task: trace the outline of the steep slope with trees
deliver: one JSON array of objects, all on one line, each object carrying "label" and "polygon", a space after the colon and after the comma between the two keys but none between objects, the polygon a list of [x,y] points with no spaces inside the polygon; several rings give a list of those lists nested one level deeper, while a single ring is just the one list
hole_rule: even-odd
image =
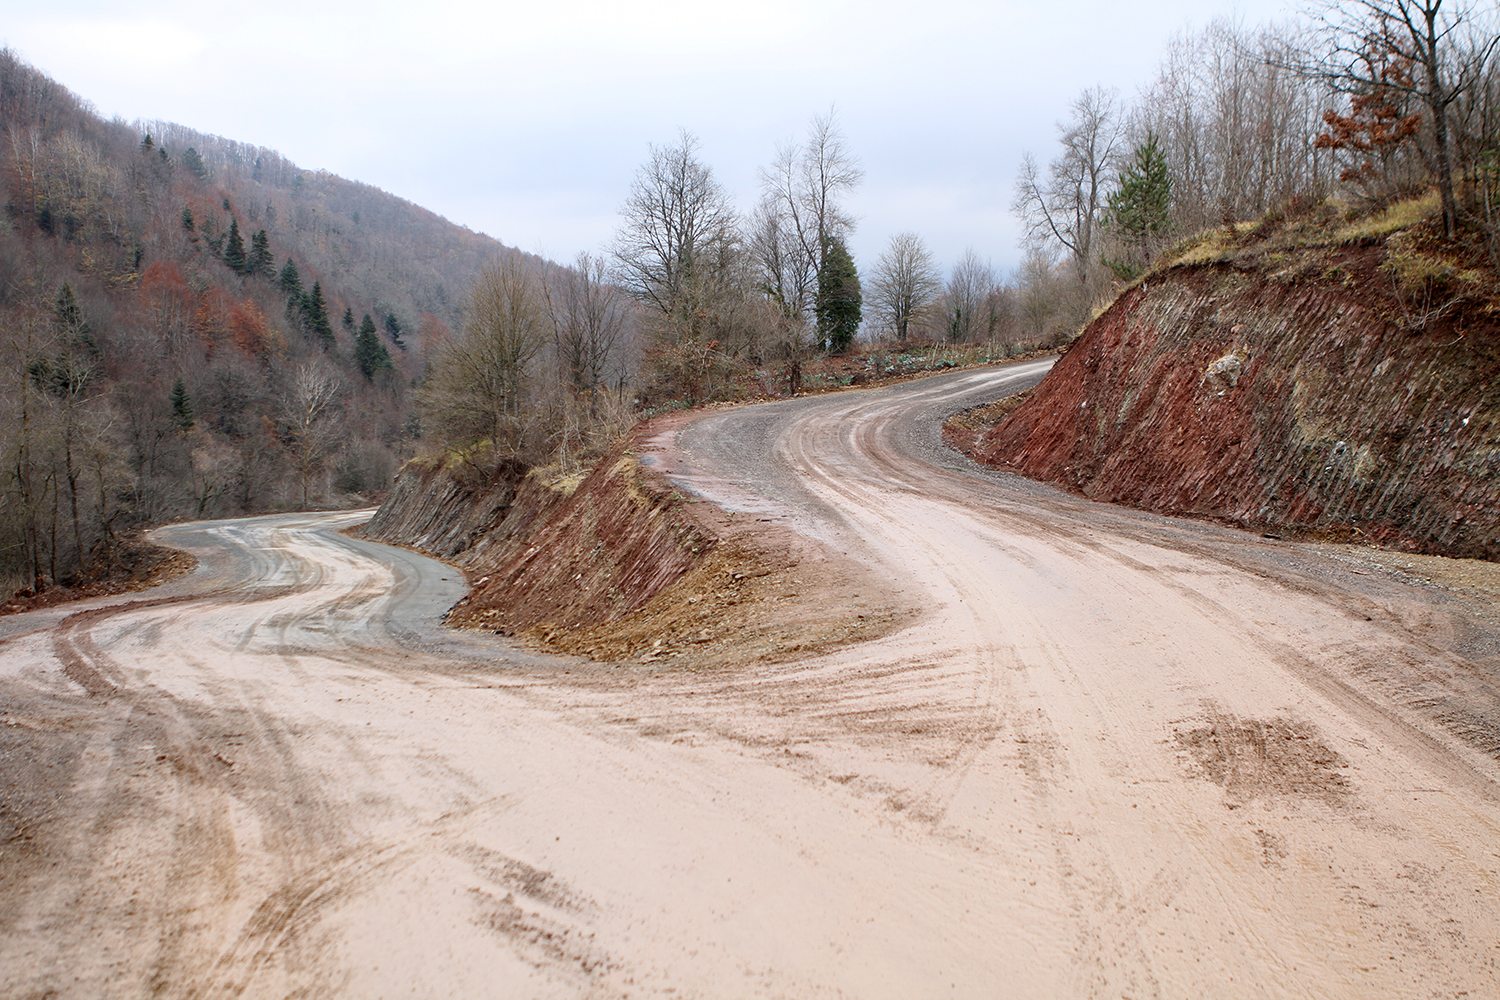
[{"label": "steep slope with trees", "polygon": [[6,49],[0,57],[0,384],[0,587],[71,582],[108,567],[132,528],[173,518],[227,515],[343,502],[341,498],[384,489],[421,434],[410,388],[431,349],[460,324],[467,287],[486,262],[506,257],[540,272],[545,264],[368,186],[302,169],[271,151],[161,123],[105,122],[85,102]]}]

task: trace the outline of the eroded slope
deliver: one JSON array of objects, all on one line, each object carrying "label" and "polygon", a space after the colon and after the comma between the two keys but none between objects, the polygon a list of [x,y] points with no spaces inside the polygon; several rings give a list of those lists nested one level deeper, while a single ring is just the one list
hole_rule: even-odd
[{"label": "eroded slope", "polygon": [[966,448],[980,461],[1070,488],[1098,500],[1130,504],[1163,513],[1212,517],[1245,526],[1378,541],[1424,552],[1494,559],[1500,552],[1500,335],[1488,311],[1429,284],[1421,302],[1388,265],[1393,251],[1385,241],[1368,240],[1338,249],[1173,267],[1128,290],[1092,324],[1027,400]]}]

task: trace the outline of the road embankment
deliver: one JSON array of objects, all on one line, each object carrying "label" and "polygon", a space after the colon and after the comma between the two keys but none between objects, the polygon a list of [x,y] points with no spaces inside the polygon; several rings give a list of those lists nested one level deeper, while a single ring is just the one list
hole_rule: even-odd
[{"label": "road embankment", "polygon": [[610,623],[635,610],[677,581],[713,548],[718,539],[681,510],[685,499],[666,483],[642,470],[628,443],[608,455],[586,476],[550,481],[541,475],[507,468],[483,478],[450,468],[414,466],[404,472],[391,496],[365,529],[366,538],[414,547],[450,560],[470,574],[472,592],[449,615],[450,622],[520,636],[555,626]]},{"label": "road embankment", "polygon": [[1256,529],[1380,543],[1429,554],[1500,559],[1500,329],[1482,309],[1412,314],[1419,305],[1393,292],[1382,245],[1349,247],[1265,276],[1226,264],[1175,267],[1127,291],[1093,323],[1028,398],[969,446],[975,460],[1104,500],[1167,514],[1206,517]]}]

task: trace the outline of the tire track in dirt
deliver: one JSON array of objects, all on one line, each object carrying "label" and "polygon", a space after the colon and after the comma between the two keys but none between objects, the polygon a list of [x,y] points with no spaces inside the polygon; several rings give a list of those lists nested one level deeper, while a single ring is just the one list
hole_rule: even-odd
[{"label": "tire track in dirt", "polygon": [[[84,621],[67,633],[68,648],[118,692],[91,696],[65,673],[46,634],[11,642],[0,678],[7,738],[24,747],[51,719],[9,693],[50,691],[58,723],[76,727],[76,775],[58,780],[57,816],[33,827],[42,846],[25,893],[1,881],[0,960],[19,995],[614,997],[994,996],[997,988],[1020,998],[1487,994],[1500,989],[1490,945],[1500,937],[1500,807],[1457,780],[1467,767],[1489,780],[1494,764],[1457,753],[1446,735],[1425,750],[1399,727],[1427,725],[1363,671],[1391,649],[1422,650],[1402,629],[1431,619],[1394,584],[1364,591],[1309,550],[1089,504],[1004,476],[966,475],[957,456],[934,450],[940,414],[997,389],[1006,375],[969,374],[900,389],[849,393],[703,417],[723,450],[685,430],[695,489],[729,481],[734,497],[864,564],[840,616],[860,613],[867,578],[923,611],[871,644],[769,663],[598,663],[538,657],[494,640],[433,630],[452,570],[325,533],[351,517],[295,517],[175,530],[234,588],[301,587],[264,603],[189,603]],[[774,577],[762,614],[796,613],[805,578],[839,572],[833,557]],[[160,726],[233,765],[197,775],[172,764]],[[156,721],[127,702],[133,691],[159,692],[176,714]],[[1359,692],[1375,709],[1328,695],[1298,669]],[[1420,634],[1431,649],[1466,631],[1437,624]],[[1365,620],[1371,600],[1391,609],[1378,623]],[[1476,719],[1486,688],[1471,686]]]},{"label": "tire track in dirt", "polygon": [[[1412,858],[1437,848],[1467,871],[1473,849],[1432,835],[1422,817],[1399,804],[1411,782],[1396,763],[1361,749],[1368,746],[1427,772],[1438,786],[1467,797],[1452,819],[1471,831],[1494,831],[1496,766],[1432,725],[1445,715],[1484,719],[1496,700],[1486,684],[1451,683],[1434,693],[1431,672],[1417,663],[1395,682],[1372,687],[1368,669],[1411,648],[1406,613],[1375,619],[1357,586],[1329,587],[1337,572],[1307,573],[1308,550],[1257,541],[1243,534],[1090,504],[1000,474],[957,475],[954,458],[936,456],[910,424],[913,411],[940,412],[940,390],[922,401],[823,400],[761,432],[819,503],[840,512],[821,521],[845,549],[898,575],[921,565],[929,614],[917,628],[935,636],[939,652],[981,678],[952,690],[976,718],[989,718],[988,736],[960,741],[952,767],[897,784],[925,804],[908,812],[931,817],[935,833],[964,828],[987,779],[1004,761],[998,747],[1014,742],[1031,781],[1035,819],[1055,853],[1059,887],[1076,921],[1074,995],[1172,994],[1184,981],[1141,927],[1175,921],[1178,946],[1196,940],[1201,961],[1233,944],[1239,960],[1227,973],[1299,997],[1319,994],[1287,952],[1307,948],[1284,906],[1254,884],[1273,844],[1283,873],[1287,854],[1300,850],[1304,866],[1320,855],[1331,876],[1296,885],[1292,894],[1337,923],[1343,871],[1366,868],[1385,851]],[[1336,735],[1359,778],[1359,808],[1308,806],[1296,771],[1269,770],[1263,802],[1215,801],[1183,781],[1172,729],[1234,717],[1244,732],[1264,732],[1291,710],[1290,725]],[[1375,937],[1347,942],[1394,984],[1414,975],[1373,959],[1380,939],[1439,940],[1429,931],[1463,912],[1480,927],[1495,927],[1494,900],[1472,909],[1461,896],[1418,902],[1401,882],[1382,877],[1387,903],[1359,921]],[[1397,949],[1413,968],[1456,959],[1458,976],[1475,955],[1470,944],[1451,952]],[[719,469],[711,441],[689,440],[705,464],[687,481],[712,498]],[[1148,849],[1104,825],[1139,814],[1158,846]],[[1353,984],[1362,974],[1331,952],[1321,983]],[[1350,834],[1378,811],[1390,841],[1383,849]],[[1009,585],[973,557],[990,552],[1034,589]],[[842,697],[858,699],[857,677],[873,667],[851,652]],[[1170,913],[1189,907],[1214,914],[1208,924],[1188,928]],[[765,494],[807,519],[792,491]],[[1424,698],[1444,706],[1423,716],[1406,707]],[[1254,868],[1236,855],[1254,834]],[[1478,881],[1480,895],[1496,890],[1493,869]],[[1005,686],[986,682],[1003,669],[1013,680]],[[1231,694],[1234,709],[1217,706],[1215,698]],[[1434,660],[1454,654],[1428,643]],[[995,651],[1016,649],[1014,667]],[[1163,621],[1159,636],[1151,628],[1153,610]],[[727,416],[714,429],[734,433]],[[1231,810],[1216,819],[1203,808]]]}]

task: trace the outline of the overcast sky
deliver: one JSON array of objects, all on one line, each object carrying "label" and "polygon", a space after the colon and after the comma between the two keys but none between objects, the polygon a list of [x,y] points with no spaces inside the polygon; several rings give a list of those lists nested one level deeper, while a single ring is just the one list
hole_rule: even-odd
[{"label": "overcast sky", "polygon": [[970,246],[1004,272],[1019,262],[1018,227],[1009,210],[1017,165],[1027,149],[1045,160],[1055,153],[1055,123],[1086,86],[1114,86],[1128,98],[1151,79],[1171,35],[1224,16],[1252,25],[1294,16],[1298,0],[1073,0],[1067,3],[953,0],[782,0],[721,4],[706,0],[531,0],[527,3],[403,2],[307,0],[299,4],[224,4],[196,0],[0,1],[0,41],[112,118],[165,120],[277,150],[304,168],[320,168],[382,188],[510,244],[563,261],[606,245],[647,145],[672,143],[682,127],[695,134],[716,177],[747,210],[757,198],[758,170],[814,116],[833,108],[867,176],[851,204],[860,220],[852,250],[866,270],[896,231],[919,232],[946,267]]}]

